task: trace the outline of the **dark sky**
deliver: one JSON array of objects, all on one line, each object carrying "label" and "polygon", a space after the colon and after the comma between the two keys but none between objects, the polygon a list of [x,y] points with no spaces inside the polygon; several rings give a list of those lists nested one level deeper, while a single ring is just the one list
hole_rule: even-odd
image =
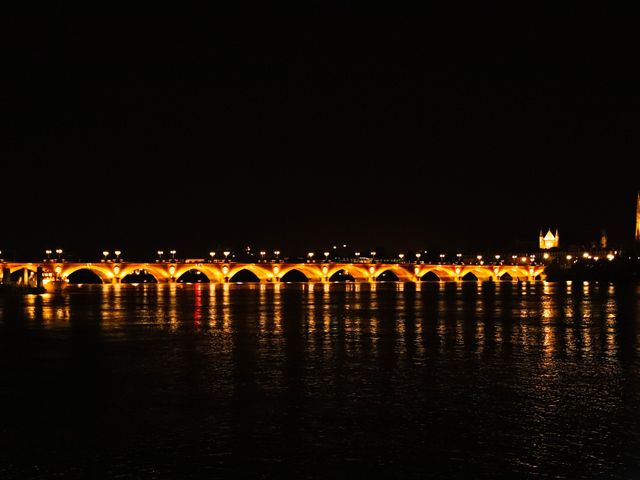
[{"label": "dark sky", "polygon": [[193,257],[215,248],[248,245],[297,253],[345,242],[360,250],[383,245],[391,251],[416,248],[461,249],[508,249],[536,239],[539,227],[559,227],[564,242],[587,243],[605,227],[613,243],[622,244],[631,240],[640,151],[638,31],[631,17],[604,10],[588,12],[504,11],[484,5],[471,12],[362,12],[353,6],[293,14],[233,16],[194,13],[179,19],[73,18],[5,19],[2,97],[2,225],[0,249],[24,256],[59,247],[85,257],[118,247],[137,257],[173,247]]}]

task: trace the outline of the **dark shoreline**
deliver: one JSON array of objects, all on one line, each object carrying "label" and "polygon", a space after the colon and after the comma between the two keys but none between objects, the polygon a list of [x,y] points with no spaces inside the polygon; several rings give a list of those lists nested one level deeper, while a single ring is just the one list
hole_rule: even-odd
[{"label": "dark shoreline", "polygon": [[547,281],[564,281],[568,280],[577,281],[599,281],[622,282],[636,282],[640,280],[640,262],[633,260],[626,260],[602,261],[597,262],[591,261],[579,261],[573,264],[569,267],[562,266],[557,263],[550,264],[546,267],[545,272]]}]

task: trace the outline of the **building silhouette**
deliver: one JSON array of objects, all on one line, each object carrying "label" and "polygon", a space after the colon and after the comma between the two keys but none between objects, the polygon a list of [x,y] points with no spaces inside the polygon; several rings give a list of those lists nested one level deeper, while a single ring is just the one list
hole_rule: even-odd
[{"label": "building silhouette", "polygon": [[559,236],[558,230],[557,228],[554,235],[549,228],[547,234],[543,236],[543,232],[544,231],[540,230],[539,235],[539,248],[544,249],[559,248]]}]

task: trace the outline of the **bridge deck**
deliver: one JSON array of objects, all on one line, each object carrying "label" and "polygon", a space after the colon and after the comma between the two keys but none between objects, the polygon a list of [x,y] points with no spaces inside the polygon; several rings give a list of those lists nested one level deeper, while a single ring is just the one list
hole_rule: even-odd
[{"label": "bridge deck", "polygon": [[45,282],[54,280],[68,281],[71,274],[83,270],[88,270],[94,273],[105,283],[119,283],[127,276],[145,273],[153,277],[160,283],[177,282],[186,272],[197,271],[206,276],[210,282],[223,283],[233,281],[237,273],[245,271],[251,272],[260,282],[280,282],[290,271],[296,271],[304,275],[309,282],[327,282],[332,280],[336,274],[348,275],[356,281],[373,282],[387,272],[391,272],[399,281],[416,282],[426,279],[445,281],[459,281],[470,278],[481,281],[513,279],[511,280],[531,281],[544,278],[544,265],[534,265],[436,264],[414,263],[360,263],[320,262],[292,263],[282,262],[260,263],[212,262],[193,263],[189,262],[157,262],[153,263],[131,262],[103,262],[89,263],[52,261],[48,262],[5,262],[1,264],[4,272],[11,274],[19,270],[36,271],[41,266]]}]

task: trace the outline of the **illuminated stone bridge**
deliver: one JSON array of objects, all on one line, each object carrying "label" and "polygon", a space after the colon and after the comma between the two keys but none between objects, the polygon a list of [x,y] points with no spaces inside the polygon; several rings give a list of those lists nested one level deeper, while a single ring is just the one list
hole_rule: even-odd
[{"label": "illuminated stone bridge", "polygon": [[417,282],[428,280],[443,281],[459,281],[466,280],[489,281],[507,280],[520,281],[532,281],[544,278],[544,265],[423,264],[419,263],[354,263],[322,262],[293,263],[281,262],[259,263],[213,262],[194,263],[188,262],[158,262],[152,263],[120,262],[103,262],[89,263],[48,261],[40,263],[2,263],[3,273],[3,281],[7,283],[7,277],[18,278],[21,283],[35,283],[36,272],[41,271],[44,284],[52,281],[67,282],[73,273],[87,270],[92,272],[104,283],[120,283],[126,278],[128,282],[135,283],[135,275],[145,274],[151,276],[159,283],[168,283],[180,281],[183,274],[199,272],[211,282],[223,283],[236,281],[236,275],[242,272],[251,272],[259,282],[279,282],[290,272],[297,271],[299,279],[301,274],[310,282],[327,282],[348,278],[358,282],[368,282],[397,277],[398,281]]}]

